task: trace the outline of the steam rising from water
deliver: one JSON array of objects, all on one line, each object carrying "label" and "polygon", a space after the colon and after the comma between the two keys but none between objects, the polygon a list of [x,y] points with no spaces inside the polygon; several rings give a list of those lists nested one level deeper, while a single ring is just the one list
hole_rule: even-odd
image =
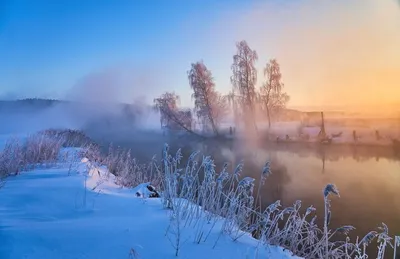
[{"label": "steam rising from water", "polygon": [[[138,109],[141,113],[136,115],[136,121],[129,125],[142,129],[152,130],[159,129],[159,117],[157,113],[150,108],[153,97],[158,95],[162,90],[162,83],[158,80],[162,80],[163,74],[155,68],[140,67],[133,67],[130,65],[120,65],[91,73],[79,79],[73,87],[68,91],[63,99],[69,100],[69,103],[60,103],[46,109],[31,113],[15,113],[11,110],[2,110],[0,113],[0,118],[8,123],[2,125],[1,129],[1,133],[23,133],[32,132],[49,128],[62,128],[81,129],[87,126],[90,122],[105,120],[104,118],[116,117],[120,117],[124,116],[123,104],[133,104],[132,111]],[[112,123],[108,126],[116,128],[119,126]],[[99,123],[104,127],[106,125]]]}]

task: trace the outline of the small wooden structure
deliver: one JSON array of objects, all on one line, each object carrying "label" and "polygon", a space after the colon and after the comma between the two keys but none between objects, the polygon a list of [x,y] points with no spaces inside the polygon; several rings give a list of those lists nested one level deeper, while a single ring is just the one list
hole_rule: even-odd
[{"label": "small wooden structure", "polygon": [[318,135],[318,139],[321,144],[331,144],[332,142],[332,137],[329,137],[326,132],[325,127],[324,113],[322,111],[321,113],[321,126],[320,131]]},{"label": "small wooden structure", "polygon": [[321,140],[323,140],[327,138],[327,135],[325,129],[324,114],[325,113],[321,112],[321,128],[319,133],[318,134],[318,138]]}]

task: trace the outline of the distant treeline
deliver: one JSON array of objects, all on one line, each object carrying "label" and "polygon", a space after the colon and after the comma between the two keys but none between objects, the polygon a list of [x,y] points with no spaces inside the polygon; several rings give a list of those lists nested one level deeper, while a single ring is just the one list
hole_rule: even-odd
[{"label": "distant treeline", "polygon": [[51,99],[29,98],[25,99],[17,100],[0,100],[0,112],[2,111],[13,112],[32,112],[52,107],[58,104],[67,103],[68,103],[68,101],[64,101]]},{"label": "distant treeline", "polygon": [[[9,100],[0,100],[0,112],[4,111],[11,112],[33,112],[57,106],[58,105],[67,105],[65,106],[71,105],[71,106],[75,105],[84,104],[82,103],[71,101],[55,99],[33,98],[25,98],[27,99]],[[138,112],[139,108],[138,105],[130,104],[118,103],[114,106],[129,113],[133,113]],[[140,107],[143,108],[150,108],[151,106],[147,107]]]}]

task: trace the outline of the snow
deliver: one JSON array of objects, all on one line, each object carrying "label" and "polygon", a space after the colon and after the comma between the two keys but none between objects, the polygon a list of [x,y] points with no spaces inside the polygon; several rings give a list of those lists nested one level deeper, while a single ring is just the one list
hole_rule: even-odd
[{"label": "snow", "polygon": [[[126,189],[116,185],[114,176],[108,173],[107,168],[103,167],[98,168],[86,159],[74,164],[72,171],[66,164],[59,163],[56,168],[39,169],[8,178],[6,184],[0,191],[0,258],[8,259],[79,258],[113,259],[124,258],[136,258],[129,253],[134,250],[139,258],[175,258],[175,251],[165,234],[169,223],[169,211],[163,208],[160,198],[146,199],[136,197],[137,190],[146,195],[143,184],[135,189]],[[199,259],[204,258],[297,258],[279,247],[257,248],[257,241],[249,235],[245,235],[235,242],[227,236],[222,236],[213,250],[213,245],[219,234],[219,230],[217,226],[208,240],[200,244],[195,244],[190,236],[194,230],[187,229],[182,240],[187,240],[182,247],[179,258]]]}]

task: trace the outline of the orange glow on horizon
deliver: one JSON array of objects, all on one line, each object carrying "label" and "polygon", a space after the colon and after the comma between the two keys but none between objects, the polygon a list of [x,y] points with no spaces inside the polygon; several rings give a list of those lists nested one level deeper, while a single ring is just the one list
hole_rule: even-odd
[{"label": "orange glow on horizon", "polygon": [[[270,58],[276,58],[280,64],[286,91],[291,95],[290,107],[309,106],[332,107],[330,106],[346,107],[350,110],[368,111],[372,110],[386,112],[400,111],[400,8],[396,1],[390,0],[340,0],[336,1],[318,0],[301,0],[293,2],[279,3],[266,2],[255,5],[249,10],[230,13],[219,25],[219,29],[225,29],[224,33],[217,32],[227,39],[229,31],[232,39],[246,39],[251,47],[257,51],[259,55],[257,67],[260,72]],[[258,72],[261,80],[262,73]]]}]

